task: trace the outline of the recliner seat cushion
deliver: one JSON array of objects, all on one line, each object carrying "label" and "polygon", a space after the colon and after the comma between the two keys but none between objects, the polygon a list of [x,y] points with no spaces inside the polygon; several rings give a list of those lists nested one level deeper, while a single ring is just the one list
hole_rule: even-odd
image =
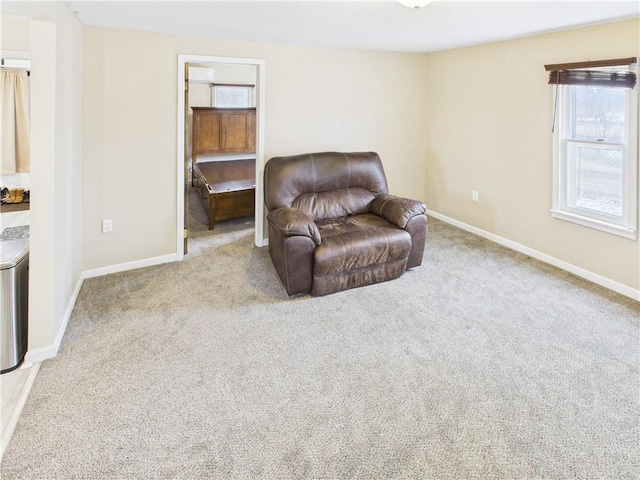
[{"label": "recliner seat cushion", "polygon": [[314,277],[320,277],[397,261],[406,261],[411,249],[411,237],[409,233],[393,225],[384,219],[372,214],[362,214],[326,220],[316,222],[322,239],[320,244],[314,251]]}]

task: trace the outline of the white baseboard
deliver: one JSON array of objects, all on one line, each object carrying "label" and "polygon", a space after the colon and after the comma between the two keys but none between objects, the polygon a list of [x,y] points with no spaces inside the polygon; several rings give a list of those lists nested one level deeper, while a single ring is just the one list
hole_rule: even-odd
[{"label": "white baseboard", "polygon": [[55,357],[57,354],[58,349],[56,347],[54,343],[48,345],[28,350],[26,354],[23,363],[24,368],[28,368],[45,360]]},{"label": "white baseboard", "polygon": [[84,280],[83,274],[81,274],[75,286],[66,308],[59,328],[53,343],[45,346],[33,349],[29,349],[24,360],[24,366],[28,368],[35,364],[47,359],[52,358],[56,356],[71,315]]},{"label": "white baseboard", "polygon": [[145,267],[168,263],[180,260],[179,255],[175,253],[141,260],[124,263],[109,266],[86,270],[82,274],[83,279],[91,278],[125,271]]},{"label": "white baseboard", "polygon": [[62,322],[59,329],[54,341],[55,348],[57,353],[58,350],[62,341],[63,336],[66,329],[74,308],[84,280],[83,274],[81,274],[76,284],[73,292],[63,316]]},{"label": "white baseboard", "polygon": [[608,278],[572,264],[518,243],[446,216],[433,211],[427,210],[427,214],[435,218],[467,231],[524,254],[548,264],[555,266],[594,283],[636,300],[640,300],[640,290],[637,290]]}]

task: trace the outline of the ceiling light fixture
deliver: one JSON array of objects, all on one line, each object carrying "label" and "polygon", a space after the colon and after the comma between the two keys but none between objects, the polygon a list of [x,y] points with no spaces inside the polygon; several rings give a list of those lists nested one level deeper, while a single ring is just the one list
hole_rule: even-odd
[{"label": "ceiling light fixture", "polygon": [[431,3],[432,0],[398,0],[401,4],[407,7],[417,9],[425,6],[430,3]]}]

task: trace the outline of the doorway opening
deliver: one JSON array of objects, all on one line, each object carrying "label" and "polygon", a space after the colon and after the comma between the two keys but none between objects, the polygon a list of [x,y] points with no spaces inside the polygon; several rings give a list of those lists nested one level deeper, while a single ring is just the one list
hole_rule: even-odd
[{"label": "doorway opening", "polygon": [[[236,214],[241,217],[249,207],[254,213],[255,246],[265,246],[264,233],[264,206],[263,193],[264,149],[264,60],[190,55],[178,55],[178,66],[177,179],[177,225],[176,248],[179,259],[183,258],[188,244],[189,194],[203,203],[192,207],[205,209],[213,228],[216,219],[213,208],[208,209],[209,199],[202,196],[214,191],[202,175],[206,167],[251,168],[252,181],[247,177],[244,181],[248,184],[238,190],[216,198],[223,198],[223,202],[232,202],[233,208],[239,208]],[[216,85],[253,87],[251,94],[255,95],[254,106],[234,109],[212,108],[215,104]],[[204,136],[194,150],[192,143],[193,128],[221,131],[221,136]],[[237,134],[255,128],[255,136],[251,137]],[[221,106],[226,99],[219,96],[217,105]],[[199,187],[198,197],[194,196],[194,187]],[[247,92],[230,92],[243,97]],[[228,205],[215,200],[217,206]],[[197,115],[194,125],[192,111]],[[195,167],[201,161],[200,168]],[[217,218],[226,218],[224,214]]]}]

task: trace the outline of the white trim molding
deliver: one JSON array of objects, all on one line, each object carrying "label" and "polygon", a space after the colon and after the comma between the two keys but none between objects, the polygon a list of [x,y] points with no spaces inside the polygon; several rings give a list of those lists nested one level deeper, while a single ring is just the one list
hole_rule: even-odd
[{"label": "white trim molding", "polygon": [[174,262],[180,260],[179,255],[175,254],[168,254],[161,256],[155,257],[129,262],[109,266],[86,270],[82,273],[82,279],[91,278],[140,268]]},{"label": "white trim molding", "polygon": [[637,239],[637,233],[635,229],[597,220],[597,219],[573,213],[569,211],[560,210],[556,209],[552,209],[551,212],[553,218],[572,222],[581,225],[593,228],[629,239],[633,240]]},{"label": "white trim molding", "polygon": [[621,294],[636,300],[640,301],[640,290],[637,290],[608,278],[572,264],[505,238],[486,231],[430,210],[426,210],[428,215],[469,232],[480,236],[501,245],[524,254],[548,264],[552,265],[575,275]]},{"label": "white trim molding", "polygon": [[28,350],[23,363],[23,367],[26,368],[30,367],[42,361],[56,356],[60,346],[70,318],[74,308],[85,277],[83,272],[76,283],[74,290],[70,298],[66,308],[59,328],[54,340],[54,343],[37,348]]}]

